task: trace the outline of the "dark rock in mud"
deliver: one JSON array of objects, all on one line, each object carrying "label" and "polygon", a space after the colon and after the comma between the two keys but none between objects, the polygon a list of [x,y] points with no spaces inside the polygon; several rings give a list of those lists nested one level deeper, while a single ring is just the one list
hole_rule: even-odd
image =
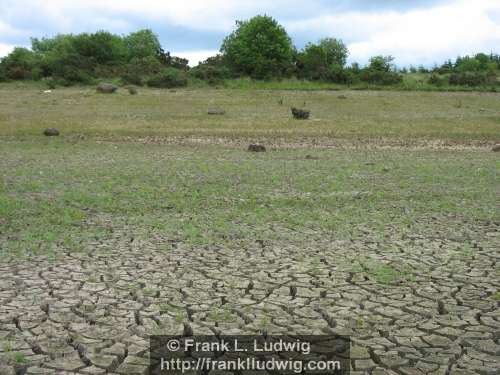
[{"label": "dark rock in mud", "polygon": [[492,151],[495,152],[500,152],[500,144],[495,144],[497,145],[493,146]]},{"label": "dark rock in mud", "polygon": [[253,152],[266,152],[266,150],[265,146],[257,144],[250,144],[248,147],[248,151]]},{"label": "dark rock in mud", "polygon": [[46,136],[59,136],[60,134],[60,133],[57,129],[53,128],[47,128],[49,129],[45,129],[43,134]]},{"label": "dark rock in mud", "polygon": [[225,110],[218,108],[211,108],[206,112],[210,115],[224,115],[226,113]]},{"label": "dark rock in mud", "polygon": [[309,110],[294,108],[296,107],[292,107],[291,110],[292,114],[295,119],[308,119],[310,115],[310,111]]},{"label": "dark rock in mud", "polygon": [[96,90],[97,90],[98,93],[111,94],[117,91],[118,87],[112,84],[106,83],[102,83],[98,85]]}]

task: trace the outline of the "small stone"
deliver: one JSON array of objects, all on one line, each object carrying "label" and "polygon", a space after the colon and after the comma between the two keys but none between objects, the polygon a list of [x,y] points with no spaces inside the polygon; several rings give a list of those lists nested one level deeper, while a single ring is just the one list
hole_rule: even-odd
[{"label": "small stone", "polygon": [[112,84],[106,83],[102,83],[98,85],[96,90],[97,90],[98,93],[111,94],[117,91],[118,87]]},{"label": "small stone", "polygon": [[500,144],[495,144],[497,145],[493,146],[492,151],[495,152],[500,152]]},{"label": "small stone", "polygon": [[53,370],[47,368],[33,367],[29,367],[26,372],[27,375],[48,375],[53,374]]},{"label": "small stone", "polygon": [[129,94],[132,95],[136,95],[138,94],[138,90],[134,87],[129,87],[128,90]]},{"label": "small stone", "polygon": [[45,129],[43,134],[46,136],[59,136],[60,134],[60,133],[57,129],[53,128],[47,128],[49,129]]},{"label": "small stone", "polygon": [[257,144],[250,144],[248,147],[248,151],[253,152],[266,152],[266,150],[265,146]]}]

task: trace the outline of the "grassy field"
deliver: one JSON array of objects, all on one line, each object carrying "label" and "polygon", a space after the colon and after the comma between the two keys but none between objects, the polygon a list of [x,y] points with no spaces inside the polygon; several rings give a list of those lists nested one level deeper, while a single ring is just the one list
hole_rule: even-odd
[{"label": "grassy field", "polygon": [[[306,91],[186,89],[178,90],[162,90],[140,89],[139,95],[131,96],[123,88],[117,95],[105,96],[97,94],[91,87],[58,89],[47,95],[39,89],[0,84],[0,136],[23,137],[39,136],[46,127],[56,127],[66,136],[82,135],[117,139],[121,137],[196,137],[238,139],[245,138],[270,142],[277,139],[295,141],[303,139],[318,142],[343,139],[350,140],[374,140],[387,139],[392,141],[415,142],[419,140],[437,140],[455,143],[469,144],[475,142],[490,144],[499,140],[500,128],[500,94],[488,93],[453,93],[377,91]],[[290,106],[306,107],[312,111],[312,119],[308,121],[296,121],[291,118]],[[220,107],[226,110],[226,116],[209,116],[206,109],[210,107]]]},{"label": "grassy field", "polygon": [[52,252],[58,249],[78,250],[95,241],[104,241],[117,228],[130,227],[130,235],[148,237],[165,234],[174,241],[196,246],[235,243],[242,241],[265,240],[306,243],[311,238],[326,236],[345,238],[357,237],[365,231],[376,233],[382,238],[394,230],[401,232],[425,232],[434,217],[450,221],[449,231],[454,232],[466,221],[499,220],[499,211],[495,203],[499,193],[498,158],[496,153],[479,151],[337,150],[280,150],[259,154],[218,146],[185,147],[174,145],[158,145],[86,141],[73,143],[60,139],[1,142],[0,218],[1,223],[0,245],[4,254]]},{"label": "grassy field", "polygon": [[[85,243],[105,238],[115,226],[132,226],[138,234],[168,233],[176,239],[194,245],[209,245],[223,241],[261,239],[306,240],[309,235],[331,235],[347,237],[364,230],[376,230],[382,235],[389,224],[403,230],[410,228],[422,217],[451,215],[476,220],[498,220],[498,212],[492,204],[498,193],[498,158],[486,148],[470,148],[430,152],[425,146],[433,143],[490,145],[498,140],[500,125],[500,102],[497,94],[300,91],[186,90],[171,91],[141,90],[138,96],[130,96],[124,89],[114,96],[98,95],[91,88],[65,89],[43,94],[40,90],[2,86],[0,90],[0,208],[1,242],[3,249],[26,253],[65,248],[83,248]],[[152,139],[167,140],[171,137],[193,137],[209,144],[186,146],[148,142]],[[337,148],[312,148],[333,140],[352,142],[374,142],[375,147]],[[314,114],[309,122],[290,119],[289,106],[305,106]],[[272,152],[254,155],[245,151],[247,139],[256,139],[271,147]],[[402,148],[385,150],[377,147],[385,141],[396,141],[403,145],[420,141],[424,148],[413,150]],[[63,135],[55,140],[40,135],[46,127],[57,127]],[[207,107],[223,107],[228,113],[223,116],[207,116]],[[277,140],[301,145],[301,149],[281,147]],[[233,140],[242,144],[234,148]]]}]

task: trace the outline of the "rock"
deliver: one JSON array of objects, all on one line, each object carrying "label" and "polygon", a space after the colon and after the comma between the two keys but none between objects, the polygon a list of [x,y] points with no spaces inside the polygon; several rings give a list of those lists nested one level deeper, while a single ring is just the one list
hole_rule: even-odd
[{"label": "rock", "polygon": [[248,151],[253,152],[266,152],[266,150],[265,146],[257,144],[250,144],[248,147]]},{"label": "rock", "polygon": [[309,110],[294,108],[296,107],[292,107],[291,110],[292,113],[294,118],[297,119],[308,119],[310,115],[310,111]]},{"label": "rock", "polygon": [[118,87],[112,84],[106,83],[102,83],[97,86],[97,92],[100,93],[110,94],[116,92],[118,88]]},{"label": "rock", "polygon": [[49,128],[44,130],[44,135],[47,136],[59,136],[60,134],[58,130],[54,128]]},{"label": "rock", "polygon": [[225,114],[225,110],[218,108],[209,108],[207,113],[210,115],[223,115]]},{"label": "rock", "polygon": [[500,152],[500,144],[495,144],[497,145],[493,146],[492,151],[495,152]]},{"label": "rock", "polygon": [[309,160],[319,160],[319,157],[310,155],[306,155],[306,156],[305,158]]},{"label": "rock", "polygon": [[134,87],[129,87],[128,90],[129,94],[132,95],[136,95],[138,94],[138,90]]},{"label": "rock", "polygon": [[347,99],[347,96],[342,94],[343,95],[339,95],[338,98],[339,99]]}]

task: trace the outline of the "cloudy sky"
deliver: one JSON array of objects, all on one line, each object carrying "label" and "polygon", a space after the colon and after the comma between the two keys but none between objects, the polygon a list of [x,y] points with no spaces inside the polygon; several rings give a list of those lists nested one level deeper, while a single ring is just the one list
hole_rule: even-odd
[{"label": "cloudy sky", "polygon": [[297,47],[301,48],[309,41],[316,41],[320,38],[329,36],[343,39],[350,49],[350,61],[366,62],[370,56],[381,54],[395,56],[397,65],[421,64],[431,65],[459,55],[475,53],[479,51],[500,53],[500,0],[356,0],[352,1],[342,0],[153,0],[0,0],[0,57],[6,54],[15,46],[30,46],[30,37],[52,36],[58,33],[90,32],[105,29],[122,35],[141,28],[151,28],[158,34],[165,49],[171,51],[176,55],[189,58],[191,65],[216,53],[224,36],[232,31],[236,19],[246,19],[257,14],[269,14],[285,26]]}]

